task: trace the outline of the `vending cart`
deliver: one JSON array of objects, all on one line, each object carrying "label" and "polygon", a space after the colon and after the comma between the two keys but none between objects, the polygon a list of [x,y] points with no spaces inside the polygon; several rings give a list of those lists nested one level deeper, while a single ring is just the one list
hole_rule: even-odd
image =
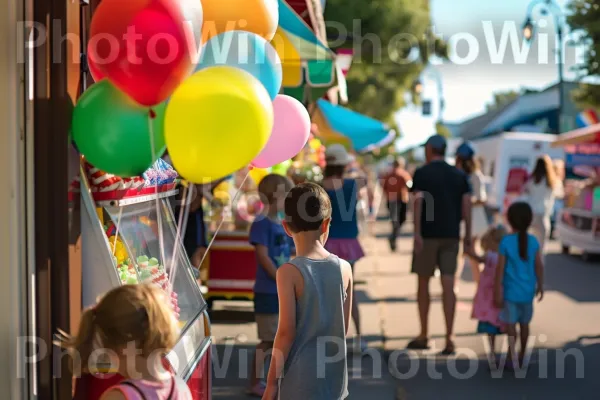
[{"label": "vending cart", "polygon": [[583,251],[583,260],[589,260],[591,256],[600,254],[600,123],[590,126],[560,135],[553,146],[564,147],[566,156],[566,167],[575,171],[580,170],[585,170],[589,176],[587,182],[574,193],[573,198],[567,202],[567,207],[563,210],[557,223],[556,230],[564,253],[568,253],[571,248],[577,248]]},{"label": "vending cart", "polygon": [[[178,192],[174,181],[164,182],[147,177],[124,180],[99,171],[89,166],[82,166],[80,187],[82,208],[81,220],[83,265],[82,272],[82,307],[95,305],[98,297],[119,285],[153,282],[171,294],[173,303],[178,307],[181,337],[174,349],[166,356],[165,365],[187,382],[193,394],[194,400],[207,400],[211,398],[211,338],[207,307],[181,241],[176,240],[177,225],[170,202]],[[110,370],[102,371],[102,365],[98,369],[106,375],[88,377],[89,393],[102,393],[105,389],[121,379],[120,375],[110,375]],[[157,175],[156,171],[148,176]],[[91,394],[89,398],[96,398]]]}]

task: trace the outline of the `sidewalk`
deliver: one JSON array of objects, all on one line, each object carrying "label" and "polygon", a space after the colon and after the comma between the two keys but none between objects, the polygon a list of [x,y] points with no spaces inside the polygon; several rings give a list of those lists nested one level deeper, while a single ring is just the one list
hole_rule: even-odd
[{"label": "sidewalk", "polygon": [[[386,351],[385,330],[395,325],[397,321],[386,321],[386,315],[391,315],[386,309],[384,300],[389,297],[390,277],[398,269],[404,270],[408,267],[402,264],[406,262],[402,252],[391,257],[387,241],[367,233],[361,239],[367,256],[356,265],[356,288],[362,317],[363,338],[368,342],[370,349],[363,357],[350,355],[348,368],[350,400],[374,399],[381,400],[396,399],[397,384],[389,372]],[[212,316],[212,332],[215,344],[215,353],[213,365],[213,400],[235,400],[250,399],[244,392],[247,385],[247,376],[257,340],[256,327],[253,321],[252,302],[216,302]],[[381,222],[370,223],[371,232],[376,234],[380,229]],[[350,337],[354,336],[354,326],[350,327]]]},{"label": "sidewalk", "polygon": [[[439,399],[458,400],[481,397],[483,393],[487,400],[514,398],[535,400],[564,398],[585,400],[598,398],[600,384],[593,373],[600,368],[600,338],[594,319],[588,316],[599,314],[600,306],[597,295],[598,270],[593,266],[561,254],[559,243],[550,243],[551,256],[547,256],[548,290],[544,303],[537,307],[531,332],[536,339],[533,364],[525,376],[516,377],[508,373],[494,377],[490,375],[485,354],[485,336],[475,334],[477,323],[470,318],[475,287],[467,271],[458,271],[458,300],[455,324],[456,356],[441,357],[436,354],[443,349],[445,331],[439,279],[432,279],[431,286],[432,301],[430,313],[430,350],[415,353],[405,351],[406,344],[419,333],[415,277],[410,274],[412,243],[410,232],[412,224],[406,223],[406,232],[398,242],[398,251],[391,254],[386,237],[390,223],[379,221],[370,224],[370,232],[360,239],[368,256],[356,265],[356,282],[361,311],[363,333],[370,346],[369,354],[362,357],[351,357],[349,361],[349,400],[435,400]],[[213,394],[215,400],[241,400],[250,398],[244,395],[250,363],[257,340],[251,303],[217,302],[212,317],[212,326],[215,343]],[[571,354],[564,362],[564,351],[574,351],[586,359],[579,364]],[[585,366],[585,380],[575,375]],[[570,322],[565,323],[566,314]]]}]

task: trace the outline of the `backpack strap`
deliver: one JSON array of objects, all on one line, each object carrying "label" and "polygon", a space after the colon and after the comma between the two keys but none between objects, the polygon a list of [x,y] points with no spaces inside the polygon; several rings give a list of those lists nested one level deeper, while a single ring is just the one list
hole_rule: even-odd
[{"label": "backpack strap", "polygon": [[170,392],[168,397],[167,400],[172,400],[173,394],[174,396],[175,388],[177,385],[177,381],[174,375],[172,378],[172,383]]},{"label": "backpack strap", "polygon": [[[144,394],[140,388],[136,386],[133,382],[129,381],[124,381],[119,384],[119,386],[121,385],[126,386],[134,390],[139,396],[141,400],[147,400],[146,396]],[[175,389],[177,385],[177,381],[173,375],[171,382],[171,387],[167,400],[171,400],[172,399],[175,392]]]},{"label": "backpack strap", "polygon": [[129,381],[123,381],[117,386],[126,386],[134,390],[139,396],[141,400],[147,400],[144,394],[139,387],[136,386],[133,382]]}]

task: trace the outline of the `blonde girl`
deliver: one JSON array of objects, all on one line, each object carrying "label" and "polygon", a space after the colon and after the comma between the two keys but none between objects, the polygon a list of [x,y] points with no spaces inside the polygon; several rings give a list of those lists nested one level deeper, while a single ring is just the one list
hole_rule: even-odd
[{"label": "blonde girl", "polygon": [[162,362],[165,354],[173,348],[179,337],[178,325],[165,292],[157,286],[149,284],[125,285],[112,290],[105,295],[96,306],[88,309],[83,313],[77,335],[63,338],[61,345],[71,351],[73,359],[80,362],[83,370],[93,372],[94,366],[90,364],[98,353],[106,354],[120,375],[124,377],[124,381],[109,389],[102,395],[101,400],[191,400],[191,394],[185,382],[164,369]]},{"label": "blonde girl", "polygon": [[477,255],[474,251],[470,251],[469,255],[472,259],[484,264],[484,268],[481,274],[473,304],[472,318],[478,320],[477,332],[488,335],[490,347],[489,358],[490,364],[494,369],[497,365],[495,353],[495,336],[505,331],[505,326],[500,319],[500,309],[496,308],[494,304],[494,292],[497,266],[499,257],[499,247],[503,238],[507,233],[506,227],[499,225],[490,228],[485,232],[481,239],[481,245],[485,253],[483,256]]}]

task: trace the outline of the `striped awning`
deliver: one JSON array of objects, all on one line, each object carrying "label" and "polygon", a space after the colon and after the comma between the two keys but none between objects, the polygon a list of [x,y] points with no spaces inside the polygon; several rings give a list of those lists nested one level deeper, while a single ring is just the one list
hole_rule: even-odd
[{"label": "striped awning", "polygon": [[356,112],[343,107],[334,105],[325,100],[321,99],[317,101],[317,108],[313,116],[313,122],[318,126],[321,138],[328,144],[335,143],[340,143],[352,148],[358,152],[367,152],[388,145],[394,140],[396,133],[385,124],[381,122]]},{"label": "striped awning", "polygon": [[562,147],[570,145],[574,145],[590,143],[591,144],[596,143],[600,143],[600,124],[596,124],[578,129],[558,135],[557,139],[552,143],[551,147]]},{"label": "striped awning", "polygon": [[279,0],[279,27],[272,42],[282,62],[284,92],[302,101],[313,99],[320,97],[330,88],[335,85],[341,80],[345,82],[345,78],[338,67],[336,61],[336,56],[325,43],[320,40],[302,18],[283,0]]}]

